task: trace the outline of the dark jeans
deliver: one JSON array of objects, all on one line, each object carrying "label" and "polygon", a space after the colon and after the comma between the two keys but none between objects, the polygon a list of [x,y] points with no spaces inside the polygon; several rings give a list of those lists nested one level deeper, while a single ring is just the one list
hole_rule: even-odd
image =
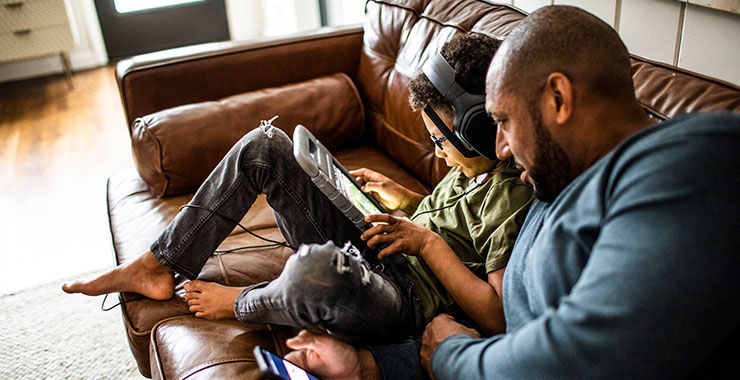
[{"label": "dark jeans", "polygon": [[[304,244],[288,261],[281,275],[273,281],[248,287],[238,297],[235,303],[235,316],[244,323],[272,323],[307,328],[324,328],[341,340],[352,342],[364,342],[398,340],[417,334],[423,329],[423,318],[411,292],[411,283],[395,269],[401,256],[392,261],[384,261],[382,265],[370,265],[358,252],[367,250],[358,230],[313,183],[294,159],[291,141],[283,131],[273,127],[261,127],[248,133],[231,149],[198,190],[191,203],[214,211],[197,208],[184,208],[153,244],[151,250],[163,264],[190,279],[195,279],[209,256],[235,227],[234,223],[218,216],[215,212],[235,221],[241,220],[259,194],[266,194],[268,202],[273,209],[280,229],[289,244],[294,247]],[[351,249],[347,242],[357,248]]]}]

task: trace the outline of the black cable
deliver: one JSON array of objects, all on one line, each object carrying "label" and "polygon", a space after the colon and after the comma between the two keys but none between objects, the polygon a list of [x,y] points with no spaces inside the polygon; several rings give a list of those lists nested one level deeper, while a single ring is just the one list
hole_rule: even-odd
[{"label": "black cable", "polygon": [[412,221],[419,216],[422,215],[439,211],[447,209],[453,206],[467,195],[473,191],[479,188],[484,184],[485,184],[485,181],[479,184],[478,184],[473,188],[465,192],[461,195],[453,202],[450,204],[436,209],[428,210],[424,211],[412,216],[409,221]]},{"label": "black cable", "polygon": [[[147,299],[149,299],[148,297],[140,296],[141,297],[136,297],[123,301],[121,301],[107,308],[105,306],[108,296],[113,293],[106,293],[104,296],[101,306],[101,310],[106,312],[111,310],[117,307],[118,306],[126,304],[130,302]],[[165,300],[161,300],[161,302],[168,301],[174,298],[174,294],[173,296]]]},{"label": "black cable", "polygon": [[273,243],[269,244],[239,247],[227,250],[217,250],[213,252],[218,253],[220,254],[238,252],[247,250],[252,249],[266,248],[280,246],[284,244]]},{"label": "black cable", "polygon": [[105,305],[106,302],[108,297],[111,293],[106,293],[103,299],[101,306],[101,310],[106,312],[111,310],[120,305],[123,305],[130,302],[144,299],[147,297],[137,297],[120,302],[110,307],[106,308]]},{"label": "black cable", "polygon": [[237,248],[232,250],[224,251],[215,251],[219,253],[224,253],[233,252],[238,250],[242,250],[256,248],[261,248],[275,246],[282,246],[296,251],[297,249],[291,246],[285,241],[281,242],[262,237],[244,227],[241,223],[230,218],[211,209],[198,205],[187,204],[180,207],[179,210],[186,208],[194,208],[204,210],[222,218],[223,219],[238,226],[247,233],[259,239],[267,242],[272,244],[267,245],[257,246],[250,246]]}]

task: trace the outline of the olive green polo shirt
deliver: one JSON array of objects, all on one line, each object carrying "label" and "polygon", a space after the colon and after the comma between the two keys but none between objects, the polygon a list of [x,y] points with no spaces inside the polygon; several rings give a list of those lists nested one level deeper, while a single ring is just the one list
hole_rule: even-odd
[{"label": "olive green polo shirt", "polygon": [[[509,170],[494,174],[481,184],[452,169],[434,189],[432,193],[423,199],[411,219],[440,235],[469,269],[478,277],[487,281],[487,274],[505,267],[529,205],[534,198],[532,188],[519,180],[519,171]],[[406,256],[409,265],[404,269],[406,276],[413,281],[415,293],[420,300],[425,318],[429,320],[441,312],[454,312],[454,300],[422,258],[414,256]],[[429,213],[423,212],[446,207],[447,208]]]}]

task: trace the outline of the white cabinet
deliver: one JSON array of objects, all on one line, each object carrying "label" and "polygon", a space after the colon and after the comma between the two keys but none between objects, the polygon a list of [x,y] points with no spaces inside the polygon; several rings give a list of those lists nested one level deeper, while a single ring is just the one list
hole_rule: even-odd
[{"label": "white cabinet", "polygon": [[55,54],[59,54],[68,79],[71,80],[71,72],[68,55],[68,51],[73,50],[76,44],[75,37],[72,30],[65,0],[0,0],[0,62],[4,62],[38,57]]}]

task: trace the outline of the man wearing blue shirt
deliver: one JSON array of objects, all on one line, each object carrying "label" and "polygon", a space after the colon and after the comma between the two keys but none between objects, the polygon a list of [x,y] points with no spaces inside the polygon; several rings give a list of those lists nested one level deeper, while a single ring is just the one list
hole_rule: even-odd
[{"label": "man wearing blue shirt", "polygon": [[425,332],[421,358],[438,380],[492,378],[737,378],[740,374],[740,317],[740,154],[740,116],[729,113],[682,115],[655,126],[634,97],[628,52],[615,32],[596,17],[573,7],[548,7],[535,12],[517,26],[495,55],[487,79],[487,109],[498,123],[497,154],[502,160],[512,156],[524,171],[521,178],[534,186],[538,198],[547,202],[533,205],[515,246],[502,286],[508,334],[483,339],[445,315],[432,321]]},{"label": "man wearing blue shirt", "polygon": [[[555,6],[539,9],[517,25],[498,50],[488,71],[486,107],[498,124],[497,155],[502,159],[513,157],[523,171],[522,179],[533,185],[540,201],[533,203],[515,245],[502,285],[507,334],[484,338],[447,315],[437,316],[425,329],[421,354],[422,362],[436,379],[658,378],[740,378],[740,192],[740,116],[726,112],[680,116],[655,125],[635,98],[627,49],[613,29],[594,16],[575,7]],[[364,370],[372,367],[372,358],[337,345],[329,339],[304,332],[288,344],[299,350],[290,357],[328,376],[363,377]]]}]

